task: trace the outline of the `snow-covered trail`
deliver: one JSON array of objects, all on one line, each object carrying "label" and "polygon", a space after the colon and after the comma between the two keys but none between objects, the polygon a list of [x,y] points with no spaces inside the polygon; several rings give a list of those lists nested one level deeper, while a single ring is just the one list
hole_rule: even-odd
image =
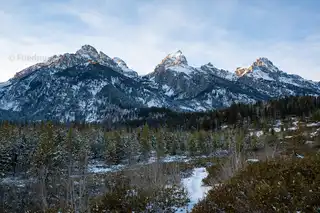
[{"label": "snow-covered trail", "polygon": [[202,167],[200,168],[195,168],[191,176],[187,178],[182,179],[182,184],[186,189],[187,190],[190,201],[186,207],[177,209],[176,212],[183,213],[190,212],[194,205],[198,203],[199,201],[200,200],[204,198],[206,194],[211,188],[211,187],[203,185],[202,180],[207,177],[208,173],[206,169],[207,168]]}]

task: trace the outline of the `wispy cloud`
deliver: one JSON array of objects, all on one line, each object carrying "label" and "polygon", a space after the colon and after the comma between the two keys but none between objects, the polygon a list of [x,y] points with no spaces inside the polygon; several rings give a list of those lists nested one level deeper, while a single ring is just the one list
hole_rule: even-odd
[{"label": "wispy cloud", "polygon": [[262,56],[268,57],[277,65],[286,72],[298,74],[309,79],[320,80],[320,75],[318,69],[320,63],[318,59],[320,51],[320,29],[316,26],[320,19],[318,13],[315,9],[316,3],[303,3],[303,1],[269,1],[227,0],[200,1],[192,0],[188,1],[122,0],[117,1],[105,0],[98,0],[93,2],[81,0],[75,1],[22,1],[14,0],[7,3],[0,13],[0,47],[0,59],[1,67],[0,80],[5,80],[21,69],[34,63],[34,61],[10,61],[8,56],[17,54],[26,55],[49,56],[66,52],[75,52],[82,44],[91,44],[111,57],[116,56],[123,58],[132,68],[143,74],[151,72],[156,64],[168,53],[181,49],[187,57],[190,64],[198,66],[211,61],[215,66],[233,71],[238,66],[247,66],[256,58]]}]

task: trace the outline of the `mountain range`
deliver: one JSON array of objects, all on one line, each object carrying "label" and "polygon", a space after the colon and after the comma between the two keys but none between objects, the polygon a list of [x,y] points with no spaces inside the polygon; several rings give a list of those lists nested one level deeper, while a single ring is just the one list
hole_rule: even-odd
[{"label": "mountain range", "polygon": [[234,103],[253,103],[259,100],[266,100],[288,96],[310,95],[315,96],[320,95],[320,83],[305,79],[297,75],[292,75],[278,69],[269,59],[262,57],[257,59],[247,68],[238,68],[233,72],[217,68],[210,63],[197,67],[190,66],[186,58],[180,50],[165,57],[155,68],[151,73],[141,76],[134,70],[130,69],[126,63],[119,57],[112,58],[89,45],[85,45],[73,54],[54,55],[44,62],[36,64],[17,73],[9,80],[0,84],[0,118],[8,120],[31,120],[36,121],[45,120],[100,122],[109,119],[116,121],[123,116],[132,113],[135,109],[154,107],[162,107],[177,111],[203,111],[227,107]]}]

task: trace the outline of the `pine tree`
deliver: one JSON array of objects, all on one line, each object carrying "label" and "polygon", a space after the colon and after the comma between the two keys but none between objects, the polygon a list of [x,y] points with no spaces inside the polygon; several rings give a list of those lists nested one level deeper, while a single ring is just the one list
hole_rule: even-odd
[{"label": "pine tree", "polygon": [[210,154],[211,149],[210,149],[208,137],[206,132],[202,130],[200,130],[197,134],[197,138],[198,144],[201,154],[207,155]]},{"label": "pine tree", "polygon": [[156,149],[157,159],[159,159],[165,155],[165,148],[166,150],[165,145],[163,135],[164,134],[162,130],[161,130],[157,132],[156,137]]},{"label": "pine tree", "polygon": [[149,154],[151,150],[149,127],[148,124],[145,124],[142,129],[140,136],[141,151],[143,159],[145,160],[146,159],[149,157]]},{"label": "pine tree", "polygon": [[53,138],[53,126],[50,122],[46,124],[42,123],[40,129],[39,144],[35,152],[32,160],[33,160],[32,164],[33,164],[35,170],[35,174],[37,175],[40,188],[39,190],[39,194],[42,204],[42,209],[45,211],[48,207],[48,202],[47,200],[48,192],[47,186],[48,182],[48,178],[49,172],[53,172],[56,168],[52,165],[54,165],[53,158],[55,151],[55,146]]},{"label": "pine tree", "polygon": [[117,131],[114,133],[114,137],[115,149],[116,163],[120,163],[126,156],[125,149],[124,141],[121,136],[123,134]]},{"label": "pine tree", "polygon": [[187,145],[188,137],[186,133],[186,132],[179,131],[181,132],[179,132],[179,136],[178,138],[180,139],[179,144],[180,145],[179,149],[183,155],[187,150]]},{"label": "pine tree", "polygon": [[196,155],[198,150],[197,149],[197,132],[194,132],[194,133],[190,135],[188,142],[188,147],[189,155],[192,156]]},{"label": "pine tree", "polygon": [[221,143],[219,134],[217,132],[213,132],[211,135],[212,145],[213,149],[216,149],[221,148]]},{"label": "pine tree", "polygon": [[116,143],[112,133],[105,133],[104,136],[104,138],[106,146],[105,154],[105,158],[107,162],[107,163],[116,164],[117,164],[116,147]]}]

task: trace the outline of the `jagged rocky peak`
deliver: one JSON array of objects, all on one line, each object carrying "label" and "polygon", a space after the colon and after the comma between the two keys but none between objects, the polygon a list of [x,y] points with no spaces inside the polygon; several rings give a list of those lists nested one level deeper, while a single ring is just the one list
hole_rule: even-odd
[{"label": "jagged rocky peak", "polygon": [[114,57],[112,60],[117,66],[121,68],[123,74],[124,74],[129,77],[138,77],[138,73],[133,70],[129,68],[125,62],[125,61],[118,57]]},{"label": "jagged rocky peak", "polygon": [[205,65],[209,67],[214,67],[212,63],[210,62]]},{"label": "jagged rocky peak", "polygon": [[50,57],[47,59],[48,60],[43,63],[48,63],[49,64],[59,60],[61,57],[61,55],[57,56],[59,55],[54,55]]},{"label": "jagged rocky peak", "polygon": [[77,52],[76,50],[76,54],[81,56],[85,58],[92,59],[97,59],[99,58],[99,54],[97,50],[93,47],[90,45],[83,45]]},{"label": "jagged rocky peak", "polygon": [[274,66],[273,64],[268,58],[264,57],[259,57],[261,58],[257,58],[256,61],[251,65],[253,66],[257,66],[257,67],[261,66],[270,67]]},{"label": "jagged rocky peak", "polygon": [[119,57],[115,57],[114,56],[113,61],[119,65],[121,67],[123,67],[128,68],[127,64],[120,58]]},{"label": "jagged rocky peak", "polygon": [[215,69],[216,67],[210,62],[206,64],[205,64],[200,67],[200,69]]},{"label": "jagged rocky peak", "polygon": [[29,74],[41,68],[46,67],[52,68],[55,71],[64,69],[75,66],[80,64],[93,63],[98,63],[102,65],[112,67],[117,70],[121,72],[121,66],[108,56],[102,52],[98,52],[93,46],[89,45],[84,45],[74,53],[65,53],[61,55],[55,55],[50,57],[47,61],[40,63],[36,64],[21,71],[15,74],[14,78],[20,78]]},{"label": "jagged rocky peak", "polygon": [[172,53],[168,55],[161,61],[160,65],[165,65],[163,66],[168,67],[178,65],[186,65],[187,67],[188,63],[186,58],[183,54],[181,50],[176,51],[178,52]]},{"label": "jagged rocky peak", "polygon": [[252,67],[251,66],[248,68],[242,67],[238,67],[235,72],[237,76],[241,77],[245,75],[247,73],[252,71]]},{"label": "jagged rocky peak", "polygon": [[273,64],[268,58],[264,57],[260,57],[256,59],[257,60],[253,62],[252,65],[247,68],[245,67],[238,67],[235,72],[237,76],[239,76],[240,77],[245,75],[245,74],[253,72],[255,70],[260,70],[261,67],[267,68],[268,71],[273,72],[278,71],[278,67],[277,69]]}]

